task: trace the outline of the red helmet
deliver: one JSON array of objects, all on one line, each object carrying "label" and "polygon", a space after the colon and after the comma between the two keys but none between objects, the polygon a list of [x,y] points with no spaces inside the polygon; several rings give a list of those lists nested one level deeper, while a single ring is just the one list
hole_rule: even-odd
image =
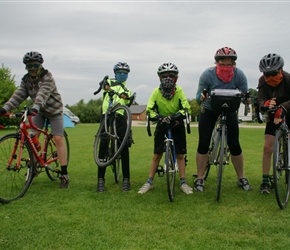
[{"label": "red helmet", "polygon": [[216,61],[217,61],[224,58],[230,58],[235,61],[237,59],[237,55],[235,50],[229,47],[225,47],[218,49],[216,52],[214,57]]}]

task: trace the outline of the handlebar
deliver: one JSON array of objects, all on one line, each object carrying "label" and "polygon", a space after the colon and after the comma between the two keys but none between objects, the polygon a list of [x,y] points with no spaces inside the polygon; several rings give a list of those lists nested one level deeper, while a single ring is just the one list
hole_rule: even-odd
[{"label": "handlebar", "polygon": [[[28,107],[24,107],[24,111],[12,113],[13,112],[2,114],[0,116],[9,117],[10,119],[17,118],[22,118],[22,122],[25,122],[27,119],[28,117],[28,121],[31,127],[32,128],[38,130],[39,128],[35,125],[34,124],[31,118],[37,114],[33,112]],[[0,125],[0,129],[4,129],[5,127],[4,125]]]},{"label": "handlebar", "polygon": [[[187,129],[187,133],[189,134],[191,133],[190,124],[191,119],[187,109],[185,109],[185,118]],[[150,137],[152,136],[150,125],[150,114],[147,110],[146,115],[146,126],[147,132]],[[153,124],[159,122],[154,121]]]}]

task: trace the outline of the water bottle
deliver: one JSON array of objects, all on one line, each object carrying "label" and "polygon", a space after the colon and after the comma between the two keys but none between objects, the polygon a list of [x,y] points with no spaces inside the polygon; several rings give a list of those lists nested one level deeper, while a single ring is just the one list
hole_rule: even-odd
[{"label": "water bottle", "polygon": [[30,134],[30,138],[31,138],[38,152],[39,151],[41,150],[41,145],[36,135],[35,137],[35,134]]}]

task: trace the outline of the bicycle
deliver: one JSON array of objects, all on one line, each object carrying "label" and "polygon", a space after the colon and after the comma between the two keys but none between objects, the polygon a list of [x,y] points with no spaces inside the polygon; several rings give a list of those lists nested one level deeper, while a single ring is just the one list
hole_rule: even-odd
[{"label": "bicycle", "polygon": [[[174,141],[172,134],[172,126],[175,126],[174,125],[170,123],[171,124],[167,124],[167,133],[165,137],[164,143],[165,151],[164,167],[160,166],[161,167],[158,166],[156,170],[158,174],[158,176],[163,177],[165,172],[166,175],[167,189],[169,199],[171,202],[174,200],[175,194],[175,185],[176,173],[179,171],[177,162],[175,146]],[[187,109],[185,109],[185,116],[187,131],[188,134],[190,134],[190,116]],[[152,136],[150,125],[150,117],[149,112],[147,112],[146,117],[146,122],[147,132],[149,136]]]},{"label": "bicycle", "polygon": [[[23,112],[15,113],[8,113],[1,115],[13,118],[22,118],[20,123],[16,128],[16,133],[7,134],[0,138],[0,202],[7,203],[23,197],[32,183],[34,177],[38,176],[41,172],[45,171],[50,180],[54,180],[59,179],[61,172],[58,156],[53,136],[50,131],[49,126],[49,121],[47,118],[43,129],[36,127],[31,119],[35,114],[31,112],[29,108],[25,107]],[[31,127],[43,136],[42,150],[38,151],[28,131]],[[69,161],[70,151],[68,137],[67,133],[64,130],[64,136],[67,153],[67,164]],[[2,130],[5,126],[1,126]]]},{"label": "bicycle", "polygon": [[[209,174],[212,165],[215,165],[217,168],[217,183],[216,200],[219,201],[221,192],[222,180],[223,172],[226,165],[229,165],[230,161],[230,153],[229,148],[227,142],[227,127],[226,123],[227,119],[227,112],[232,112],[238,110],[240,105],[241,101],[243,101],[245,105],[245,109],[244,114],[246,116],[249,110],[249,104],[247,100],[250,96],[249,92],[243,97],[241,91],[237,90],[217,89],[211,91],[211,97],[212,107],[215,107],[215,110],[221,112],[212,133],[211,142],[208,153],[209,157],[204,176],[204,180],[206,180]],[[196,175],[193,176],[196,177]]]},{"label": "bicycle", "polygon": [[[107,167],[111,165],[112,170],[114,174],[115,182],[118,183],[120,175],[121,156],[120,154],[128,142],[131,132],[132,117],[129,107],[134,101],[136,96],[136,92],[129,98],[130,102],[126,105],[122,105],[119,103],[114,103],[113,100],[114,95],[120,96],[121,94],[111,89],[107,93],[110,99],[109,102],[109,106],[100,124],[100,126],[95,136],[94,147],[94,159],[96,164],[100,167]],[[102,89],[101,83],[98,90],[94,92],[94,95],[98,94]]]},{"label": "bicycle", "polygon": [[[290,190],[290,167],[289,163],[290,155],[290,150],[289,137],[290,131],[286,123],[286,118],[284,118],[279,127],[275,133],[274,145],[273,156],[273,179],[270,181],[273,185],[275,192],[276,199],[279,207],[283,209],[287,207],[289,198]],[[273,107],[275,108],[269,110],[268,112],[275,112],[278,107]]]}]

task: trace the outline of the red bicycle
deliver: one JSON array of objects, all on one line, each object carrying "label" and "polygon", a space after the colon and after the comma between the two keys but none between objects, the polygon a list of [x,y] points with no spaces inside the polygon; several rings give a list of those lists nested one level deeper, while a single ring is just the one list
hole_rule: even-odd
[{"label": "red bicycle", "polygon": [[[49,121],[47,118],[43,129],[36,127],[32,120],[33,113],[26,107],[23,112],[15,113],[7,113],[1,116],[7,116],[11,118],[21,118],[21,121],[19,125],[16,129],[16,133],[7,134],[0,138],[0,202],[4,203],[8,203],[24,196],[30,186],[34,177],[43,171],[45,171],[51,181],[59,179],[61,171],[57,152],[55,142],[50,130]],[[39,140],[43,139],[43,142],[41,146],[41,151],[38,150],[29,134],[29,129],[32,128],[40,133]],[[70,151],[68,137],[67,133],[64,130],[64,136],[67,154],[67,164],[69,161]],[[1,126],[2,130],[5,126]]]}]

